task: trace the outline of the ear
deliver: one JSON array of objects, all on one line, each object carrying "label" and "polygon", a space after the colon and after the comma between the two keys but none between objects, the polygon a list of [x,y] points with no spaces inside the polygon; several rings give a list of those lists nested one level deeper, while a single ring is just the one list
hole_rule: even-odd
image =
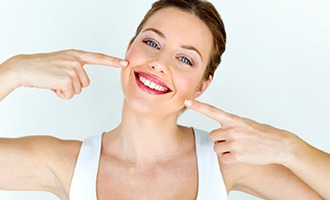
[{"label": "ear", "polygon": [[202,95],[208,87],[212,81],[213,80],[213,76],[211,75],[210,74],[208,80],[203,80],[200,84],[195,93],[194,96],[195,99]]}]

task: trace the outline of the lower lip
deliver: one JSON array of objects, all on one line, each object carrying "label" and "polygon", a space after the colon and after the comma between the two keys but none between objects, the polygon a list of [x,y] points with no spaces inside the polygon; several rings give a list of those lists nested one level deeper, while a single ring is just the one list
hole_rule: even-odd
[{"label": "lower lip", "polygon": [[150,88],[142,83],[139,79],[139,75],[137,74],[135,75],[137,84],[139,87],[140,88],[144,91],[150,94],[157,95],[162,95],[168,93],[167,91],[165,92],[155,90]]}]

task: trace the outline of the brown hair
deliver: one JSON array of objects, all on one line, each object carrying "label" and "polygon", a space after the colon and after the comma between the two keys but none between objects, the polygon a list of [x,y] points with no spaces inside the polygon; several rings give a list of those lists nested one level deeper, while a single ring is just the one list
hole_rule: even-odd
[{"label": "brown hair", "polygon": [[221,61],[221,57],[225,50],[226,46],[226,34],[224,24],[219,14],[214,6],[210,2],[203,0],[158,0],[152,4],[151,8],[146,14],[141,22],[137,28],[135,36],[131,39],[130,44],[132,43],[140,32],[147,21],[154,13],[163,8],[174,7],[179,9],[193,14],[200,18],[209,28],[213,36],[213,47],[209,61],[206,70],[204,74],[204,79],[208,80],[210,75],[213,76],[217,68]]}]

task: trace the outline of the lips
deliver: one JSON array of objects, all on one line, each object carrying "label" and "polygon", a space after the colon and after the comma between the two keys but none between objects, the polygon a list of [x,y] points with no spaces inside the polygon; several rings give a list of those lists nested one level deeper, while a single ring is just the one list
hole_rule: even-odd
[{"label": "lips", "polygon": [[158,79],[158,78],[147,73],[141,72],[134,72],[138,86],[143,90],[151,94],[155,94],[159,95],[160,94],[164,94],[168,93],[172,91],[164,82]]}]

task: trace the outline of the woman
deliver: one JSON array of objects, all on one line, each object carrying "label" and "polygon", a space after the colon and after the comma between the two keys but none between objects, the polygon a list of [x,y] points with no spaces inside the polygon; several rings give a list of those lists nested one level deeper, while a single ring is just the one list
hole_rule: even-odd
[{"label": "woman", "polygon": [[[326,166],[329,166],[329,155],[317,150],[290,133],[229,114],[211,106],[193,100],[202,94],[212,81],[214,71],[220,62],[221,56],[225,49],[226,36],[222,22],[213,6],[203,1],[191,0],[172,1],[168,0],[160,0],[155,3],[138,28],[135,36],[128,45],[125,61],[104,55],[73,50],[45,54],[16,56],[0,65],[1,100],[18,86],[46,88],[52,89],[60,98],[71,98],[89,84],[89,80],[83,68],[84,64],[99,64],[122,67],[121,82],[125,98],[123,107],[122,120],[118,127],[106,133],[86,139],[83,143],[79,141],[65,141],[50,137],[30,137],[0,140],[0,189],[39,190],[52,192],[62,199],[225,199],[228,192],[232,190],[240,190],[266,199],[320,199],[330,197],[325,182],[330,176]],[[210,138],[201,130],[178,126],[176,121],[184,106],[205,114],[220,123],[223,128],[210,132]]]}]

